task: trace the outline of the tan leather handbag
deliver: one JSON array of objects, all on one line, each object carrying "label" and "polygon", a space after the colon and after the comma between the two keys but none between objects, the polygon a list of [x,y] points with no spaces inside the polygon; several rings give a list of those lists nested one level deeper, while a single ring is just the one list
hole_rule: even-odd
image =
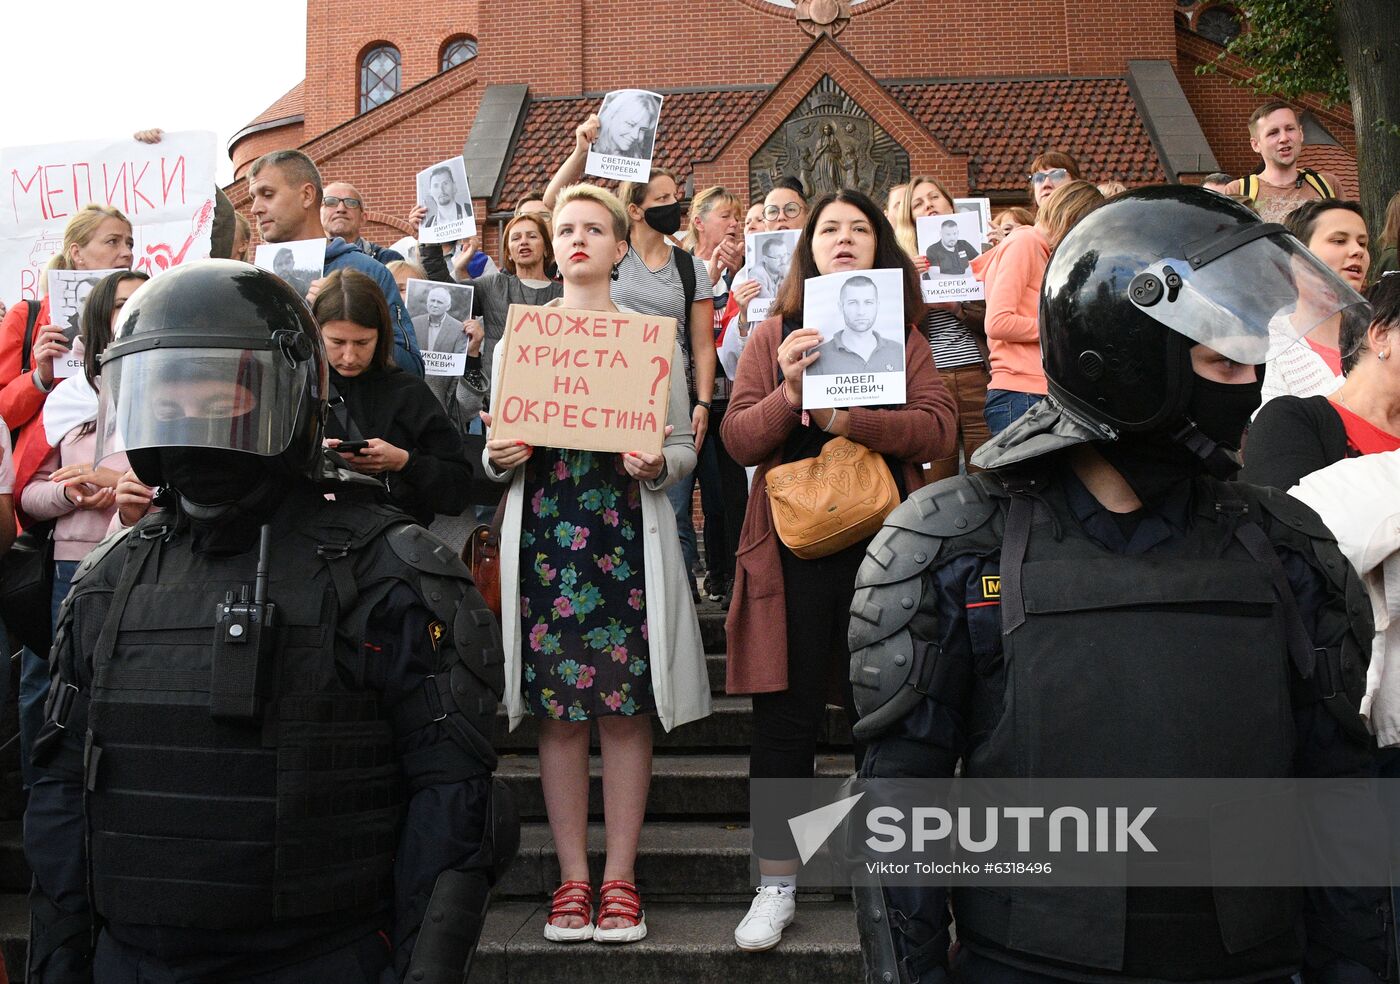
[{"label": "tan leather handbag", "polygon": [[765,477],[776,534],[795,555],[806,560],[828,556],[875,534],[899,502],[898,488],[883,457],[860,444],[838,436],[827,443],[818,456],[773,467]]}]

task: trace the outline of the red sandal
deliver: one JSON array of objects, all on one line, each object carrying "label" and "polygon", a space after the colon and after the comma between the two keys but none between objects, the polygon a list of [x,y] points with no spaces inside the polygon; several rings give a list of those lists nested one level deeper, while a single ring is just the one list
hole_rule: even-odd
[{"label": "red sandal", "polygon": [[[588,883],[580,881],[565,881],[553,893],[550,910],[544,929],[544,938],[554,942],[579,942],[594,938],[595,928],[592,919],[592,889]],[[553,920],[577,915],[585,920],[585,925],[576,928],[554,925]]]},{"label": "red sandal", "polygon": [[632,924],[609,929],[598,926],[593,933],[593,941],[607,943],[627,943],[639,941],[646,937],[647,929],[639,893],[633,883],[621,880],[605,882],[601,887],[598,920],[599,925],[604,919],[613,918],[629,920]]}]

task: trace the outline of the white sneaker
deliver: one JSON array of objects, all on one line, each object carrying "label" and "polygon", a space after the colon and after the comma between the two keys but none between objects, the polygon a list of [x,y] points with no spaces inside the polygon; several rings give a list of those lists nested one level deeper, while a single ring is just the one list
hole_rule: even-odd
[{"label": "white sneaker", "polygon": [[779,886],[767,886],[759,888],[747,914],[735,930],[735,942],[741,950],[752,952],[769,950],[779,944],[784,929],[792,923],[795,913],[795,893],[783,891]]}]

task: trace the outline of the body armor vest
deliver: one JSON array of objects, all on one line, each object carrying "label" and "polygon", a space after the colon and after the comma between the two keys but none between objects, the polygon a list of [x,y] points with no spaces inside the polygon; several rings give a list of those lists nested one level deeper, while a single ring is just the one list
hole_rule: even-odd
[{"label": "body armor vest", "polygon": [[[1028,778],[1141,777],[1241,778],[1291,776],[1295,740],[1289,626],[1273,573],[1238,533],[1246,523],[1266,551],[1274,549],[1255,524],[1261,512],[1249,488],[1201,480],[1187,534],[1142,557],[1112,554],[1083,533],[1053,489],[1049,508],[1035,496],[1012,495],[1001,553],[1003,706],[994,726],[968,750],[965,775]],[[1253,979],[1271,972],[1282,975],[1302,958],[1301,891],[1286,889],[1225,889],[970,887],[951,892],[959,932],[971,946],[988,945],[1008,956],[1123,974],[1126,979]]]},{"label": "body armor vest", "polygon": [[266,692],[258,714],[244,718],[210,714],[217,612],[253,582],[257,549],[227,558],[193,554],[188,533],[174,534],[148,520],[137,526],[122,547],[116,588],[94,656],[86,758],[89,847],[95,909],[108,922],[225,930],[337,913],[363,914],[392,897],[392,866],[403,801],[391,726],[377,694],[366,687],[363,631],[369,612],[392,584],[381,531],[405,518],[388,510],[319,503],[293,497],[273,515],[268,599],[276,605],[277,631],[264,674]]}]

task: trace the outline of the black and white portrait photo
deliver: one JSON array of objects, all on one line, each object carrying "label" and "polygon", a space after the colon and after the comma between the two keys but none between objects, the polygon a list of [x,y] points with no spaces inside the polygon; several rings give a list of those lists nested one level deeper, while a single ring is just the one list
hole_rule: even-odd
[{"label": "black and white portrait photo", "polygon": [[291,286],[305,299],[313,281],[321,278],[323,274],[326,244],[326,239],[308,239],[278,243],[265,243],[258,245],[255,255],[255,266],[271,271]]},{"label": "black and white portrait photo", "polygon": [[975,197],[971,198],[954,198],[954,208],[956,212],[963,213],[974,212],[979,215],[983,235],[981,243],[977,244],[980,252],[985,252],[991,245],[987,238],[987,233],[991,226],[992,215],[990,199],[985,197]]},{"label": "black and white portrait photo", "polygon": [[925,216],[916,219],[917,246],[928,261],[928,269],[921,280],[925,300],[942,302],[982,299],[983,286],[972,274],[971,263],[980,254],[983,235],[980,210]]},{"label": "black and white portrait photo", "polygon": [[746,235],[746,262],[747,276],[759,284],[759,293],[749,304],[748,319],[755,323],[765,318],[776,297],[782,281],[787,273],[801,230],[782,230],[771,232],[750,233]]},{"label": "black and white portrait photo", "polygon": [[55,269],[48,272],[48,290],[50,323],[62,327],[70,352],[53,360],[54,377],[67,377],[81,372],[83,368],[82,356],[73,352],[72,347],[81,330],[81,318],[89,296],[100,281],[118,270],[112,269],[97,269],[77,270]]},{"label": "black and white portrait photo", "polygon": [[430,243],[453,242],[476,235],[476,225],[470,191],[462,158],[457,156],[420,171],[416,178],[417,200],[428,212],[419,226],[419,241]]},{"label": "black and white portrait photo", "polygon": [[624,89],[611,92],[605,96],[598,114],[600,123],[598,136],[590,148],[585,169],[587,174],[618,180],[645,181],[649,179],[656,135],[663,99],[661,95],[647,90]]},{"label": "black and white portrait photo", "polygon": [[899,270],[886,269],[842,272],[806,280],[804,292],[804,327],[820,330],[824,341],[817,347],[818,358],[805,370],[803,386],[803,408],[824,408],[904,403],[905,396],[905,345],[906,325],[903,298],[903,273]]},{"label": "black and white portrait photo", "polygon": [[465,370],[465,356],[469,340],[464,326],[472,316],[473,286],[409,279],[406,284],[405,303],[425,362],[427,375],[461,375]]}]

